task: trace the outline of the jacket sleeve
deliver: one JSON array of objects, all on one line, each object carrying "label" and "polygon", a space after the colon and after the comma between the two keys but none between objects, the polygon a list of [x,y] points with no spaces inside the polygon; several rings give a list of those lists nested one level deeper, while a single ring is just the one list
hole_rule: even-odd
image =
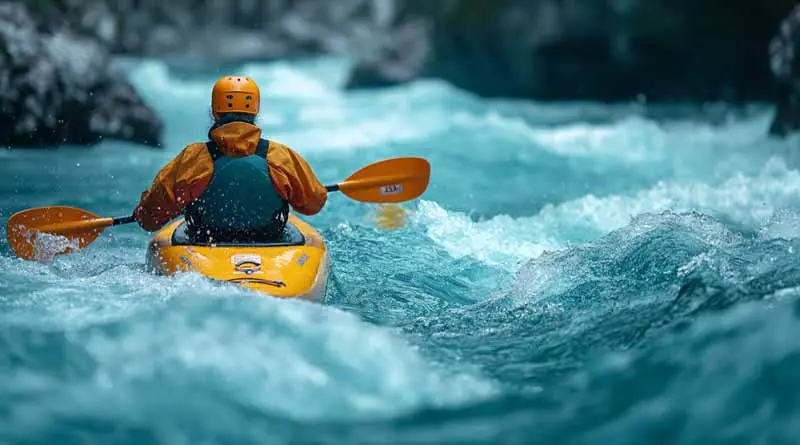
[{"label": "jacket sleeve", "polygon": [[268,161],[273,182],[282,197],[287,200],[295,211],[305,215],[313,215],[319,212],[325,205],[327,198],[327,191],[324,186],[319,180],[309,165],[298,153],[286,146],[273,141],[269,152]]},{"label": "jacket sleeve", "polygon": [[197,199],[209,183],[213,170],[213,162],[202,144],[193,144],[188,146],[177,156],[159,171],[150,188],[142,193],[140,201],[135,210],[134,215],[140,226],[147,231],[154,231],[158,230],[174,218],[180,215],[188,204]]}]

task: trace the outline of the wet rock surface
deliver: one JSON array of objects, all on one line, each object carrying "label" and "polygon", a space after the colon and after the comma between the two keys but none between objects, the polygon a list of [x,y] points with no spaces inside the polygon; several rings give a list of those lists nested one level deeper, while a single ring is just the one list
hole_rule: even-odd
[{"label": "wet rock surface", "polygon": [[[398,29],[409,19],[424,21],[429,27],[418,26],[417,40],[395,38],[386,41],[382,55],[360,63],[351,84],[356,87],[380,84],[374,76],[390,83],[416,77],[438,77],[479,95],[530,98],[542,100],[567,100],[578,99],[626,101],[642,96],[652,100],[703,101],[723,100],[732,102],[770,97],[772,90],[767,47],[780,21],[794,5],[793,1],[771,0],[761,1],[747,0],[694,2],[657,0],[639,1],[604,0],[589,2],[578,0],[506,0],[493,2],[459,0],[448,2],[397,2]],[[428,49],[423,57],[417,55],[421,47]],[[395,55],[405,54],[405,62]]]},{"label": "wet rock surface", "polygon": [[89,37],[77,35],[65,27],[51,26],[40,21],[21,3],[1,2],[0,7],[0,147],[40,147],[64,144],[87,145],[96,143],[105,138],[116,139],[154,146],[161,144],[162,122],[124,79],[111,71],[109,53],[103,44]]},{"label": "wet rock surface", "polygon": [[643,1],[621,0],[453,0],[430,2],[404,0],[176,0],[170,2],[121,0],[115,1],[53,0],[38,2],[37,12],[45,17],[67,17],[75,27],[106,42],[115,53],[201,59],[210,67],[247,61],[302,57],[334,53],[346,54],[356,60],[348,86],[354,88],[392,85],[426,77],[438,77],[479,95],[561,100],[567,99],[628,100],[643,96],[653,100],[733,101],[771,98],[772,85],[767,48],[780,23],[795,4],[795,0],[647,0]]},{"label": "wet rock surface", "polygon": [[783,20],[777,33],[770,43],[770,67],[776,83],[776,108],[775,115],[769,131],[772,136],[783,137],[800,129],[800,55],[798,51],[800,47],[800,6],[798,6]]}]

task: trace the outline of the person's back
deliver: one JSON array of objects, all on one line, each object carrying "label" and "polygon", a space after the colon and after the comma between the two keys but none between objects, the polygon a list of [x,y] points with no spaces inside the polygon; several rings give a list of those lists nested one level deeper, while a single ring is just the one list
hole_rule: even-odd
[{"label": "person's back", "polygon": [[285,145],[262,138],[261,131],[254,123],[260,108],[260,96],[257,85],[246,76],[226,76],[217,81],[212,92],[212,111],[216,122],[209,131],[207,142],[190,144],[172,161],[159,172],[151,188],[143,194],[134,214],[142,228],[151,231],[157,230],[181,213],[185,214],[190,237],[199,241],[218,241],[274,238],[284,230],[290,206],[299,213],[311,215],[320,211],[326,202],[327,192],[306,162],[295,152]]}]

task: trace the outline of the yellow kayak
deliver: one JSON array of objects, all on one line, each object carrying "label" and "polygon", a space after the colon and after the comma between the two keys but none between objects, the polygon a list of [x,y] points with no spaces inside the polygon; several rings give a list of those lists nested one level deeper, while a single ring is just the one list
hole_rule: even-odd
[{"label": "yellow kayak", "polygon": [[194,272],[219,281],[237,284],[268,295],[281,298],[294,298],[319,301],[324,299],[329,273],[329,262],[326,244],[320,233],[307,223],[290,214],[283,240],[267,244],[238,244],[192,245],[185,234],[185,223],[183,218],[178,219],[163,228],[153,236],[148,246],[146,262],[149,271],[162,275],[173,275],[179,272]]}]

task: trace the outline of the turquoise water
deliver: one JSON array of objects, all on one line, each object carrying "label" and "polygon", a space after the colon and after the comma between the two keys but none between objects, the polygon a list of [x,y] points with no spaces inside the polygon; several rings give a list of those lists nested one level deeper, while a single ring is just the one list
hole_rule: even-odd
[{"label": "turquoise water", "polygon": [[[800,434],[800,169],[793,153],[798,140],[770,141],[764,136],[771,110],[757,105],[714,126],[696,117],[655,119],[635,104],[613,107],[590,104],[551,105],[478,99],[433,80],[376,92],[344,93],[338,61],[243,66],[242,71],[259,80],[266,101],[260,122],[267,135],[300,151],[325,183],[337,182],[367,163],[394,156],[424,156],[432,162],[432,184],[422,199],[407,205],[409,224],[399,231],[381,231],[371,222],[375,209],[333,194],[321,215],[306,219],[320,229],[331,248],[333,280],[325,305],[263,298],[237,288],[212,284],[197,276],[155,277],[143,271],[148,234],[132,226],[114,228],[84,251],[44,265],[15,259],[3,240],[0,268],[0,432],[3,443],[239,443],[530,443],[599,444],[792,443]],[[129,77],[167,121],[166,149],[161,151],[109,141],[95,148],[0,152],[0,209],[3,226],[10,213],[33,206],[64,204],[111,216],[127,216],[157,171],[187,143],[204,139],[209,120],[207,99],[214,76],[179,77],[157,61],[125,64]]]}]

